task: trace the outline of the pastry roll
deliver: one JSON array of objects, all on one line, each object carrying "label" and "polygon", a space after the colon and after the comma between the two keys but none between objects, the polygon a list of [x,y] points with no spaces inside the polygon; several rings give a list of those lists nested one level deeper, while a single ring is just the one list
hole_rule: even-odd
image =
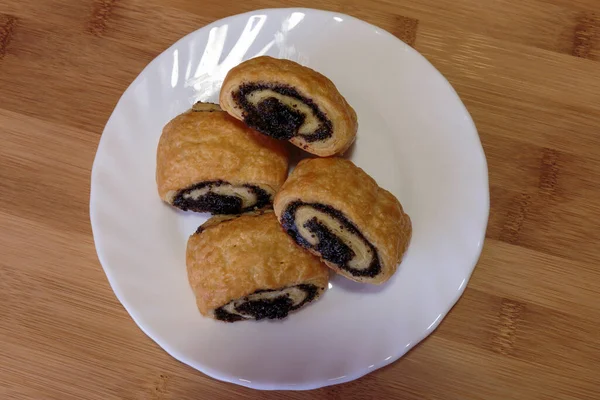
[{"label": "pastry roll", "polygon": [[286,151],[280,142],[255,132],[231,117],[216,104],[196,103],[192,109],[176,117],[166,125],[158,144],[156,178],[160,197],[166,202],[180,209],[217,214],[237,214],[264,207],[272,203],[272,198],[287,177],[288,161]]},{"label": "pastry roll", "polygon": [[196,233],[188,239],[186,260],[189,282],[196,296],[198,308],[203,315],[227,322],[232,322],[244,320],[279,319],[317,299],[327,287],[329,270],[317,257],[298,247],[282,229],[273,212],[267,211],[263,213],[250,213],[239,216],[214,217],[201,226]]},{"label": "pastry roll", "polygon": [[317,72],[292,61],[263,56],[243,62],[229,72],[223,83],[220,95],[220,103],[222,108],[234,117],[245,122],[249,126],[271,137],[287,140],[306,151],[319,156],[329,156],[343,152],[350,147],[355,138],[358,126],[356,113],[329,79]]},{"label": "pastry roll", "polygon": [[383,283],[393,275],[406,249],[411,236],[411,222],[409,216],[405,214],[399,201],[389,192],[379,187],[374,179],[350,161],[339,158],[324,158],[302,160],[293,171],[275,198],[274,205],[275,213],[286,232],[301,246],[322,258],[326,264],[337,272],[355,281],[376,284]]}]

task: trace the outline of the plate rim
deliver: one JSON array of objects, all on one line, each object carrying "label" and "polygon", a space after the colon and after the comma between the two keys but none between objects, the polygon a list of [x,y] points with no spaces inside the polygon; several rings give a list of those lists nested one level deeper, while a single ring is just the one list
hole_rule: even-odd
[{"label": "plate rim", "polygon": [[[322,9],[301,7],[283,7],[281,8],[262,8],[217,19],[186,34],[163,50],[144,67],[122,93],[105,124],[95,154],[90,175],[90,188],[89,215],[95,249],[98,259],[110,286],[115,296],[140,330],[167,353],[178,361],[214,379],[257,390],[312,390],[353,381],[395,362],[409,352],[435,331],[442,321],[454,307],[464,292],[479,261],[485,242],[490,209],[489,171],[487,161],[478,130],[471,116],[459,95],[444,75],[426,58],[417,50],[386,30],[361,19],[344,13]],[[412,341],[409,345],[387,359],[374,364],[374,366],[343,377],[335,380],[314,381],[301,385],[253,383],[240,380],[217,371],[205,365],[200,366],[188,360],[185,354],[181,354],[169,345],[152,336],[140,322],[138,316],[126,299],[127,295],[122,291],[109,267],[105,267],[108,263],[99,250],[102,246],[97,227],[94,194],[94,183],[97,172],[98,154],[103,146],[106,129],[123,99],[142,78],[141,77],[168,52],[179,44],[198,32],[227,22],[231,20],[253,15],[257,13],[272,13],[275,12],[293,12],[318,13],[333,17],[341,17],[366,26],[371,29],[377,31],[386,37],[404,44],[405,50],[430,65],[443,80],[445,86],[451,90],[467,117],[466,121],[473,129],[479,148],[478,156],[482,162],[482,186],[487,189],[485,193],[484,205],[485,216],[482,221],[479,245],[470,271],[465,278],[464,284],[455,292],[455,296],[447,310],[440,315],[425,332],[419,336],[418,340]]]}]

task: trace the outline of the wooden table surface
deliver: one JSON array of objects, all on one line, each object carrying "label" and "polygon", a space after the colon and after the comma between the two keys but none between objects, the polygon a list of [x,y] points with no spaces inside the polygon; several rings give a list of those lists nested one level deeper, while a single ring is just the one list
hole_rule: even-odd
[{"label": "wooden table surface", "polygon": [[[1,0],[0,13],[0,399],[351,399],[600,399],[600,1],[596,0],[270,0],[250,1],[228,0]],[[475,120],[489,162],[491,209],[487,239],[482,256],[464,295],[436,332],[398,362],[351,383],[308,392],[262,392],[218,382],[174,360],[140,331],[114,296],[95,254],[88,213],[90,170],[102,129],[122,92],[147,63],[182,36],[217,19],[256,8],[298,6],[325,8],[353,15],[390,31],[425,55],[453,84]]]}]

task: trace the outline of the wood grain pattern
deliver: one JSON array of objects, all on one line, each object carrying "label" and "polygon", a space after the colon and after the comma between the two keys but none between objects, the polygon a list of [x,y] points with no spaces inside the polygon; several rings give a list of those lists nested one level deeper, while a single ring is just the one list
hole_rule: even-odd
[{"label": "wood grain pattern", "polygon": [[0,14],[0,60],[6,55],[7,49],[12,38],[17,20],[14,16],[4,14]]},{"label": "wood grain pattern", "polygon": [[[600,3],[596,0],[324,0],[195,1],[191,0],[5,0],[0,3],[0,275],[0,399],[345,399],[600,399],[600,246]],[[214,381],[172,359],[139,330],[113,295],[96,258],[88,215],[90,169],[102,129],[121,93],[150,60],[182,36],[216,19],[258,8],[285,6],[316,7],[347,13],[384,28],[418,49],[452,82],[477,124],[490,166],[491,210],[486,246],[466,292],[436,332],[397,363],[348,384],[307,392],[260,392]]]},{"label": "wood grain pattern", "polygon": [[107,23],[111,15],[113,7],[115,6],[116,0],[95,0],[93,6],[91,16],[88,22],[88,26],[87,31],[92,34],[97,36],[101,36],[105,31],[107,27]]}]

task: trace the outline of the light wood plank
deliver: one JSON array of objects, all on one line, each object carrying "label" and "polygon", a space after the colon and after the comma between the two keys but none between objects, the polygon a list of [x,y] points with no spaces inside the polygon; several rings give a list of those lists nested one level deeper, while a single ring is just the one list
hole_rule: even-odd
[{"label": "light wood plank", "polygon": [[[600,335],[597,322],[600,318],[600,228],[600,6],[596,0],[371,0],[292,0],[284,3],[278,0],[200,2],[191,0],[7,0],[0,3],[0,263],[0,399],[269,399],[600,399]],[[284,6],[317,7],[350,14],[386,29],[424,54],[451,81],[476,121],[490,169],[491,212],[484,252],[464,295],[433,335],[396,363],[351,383],[307,392],[261,392],[218,382],[174,360],[142,333],[115,298],[95,254],[88,213],[91,166],[102,129],[120,95],[145,65],[180,37],[216,19],[259,8]]]}]

